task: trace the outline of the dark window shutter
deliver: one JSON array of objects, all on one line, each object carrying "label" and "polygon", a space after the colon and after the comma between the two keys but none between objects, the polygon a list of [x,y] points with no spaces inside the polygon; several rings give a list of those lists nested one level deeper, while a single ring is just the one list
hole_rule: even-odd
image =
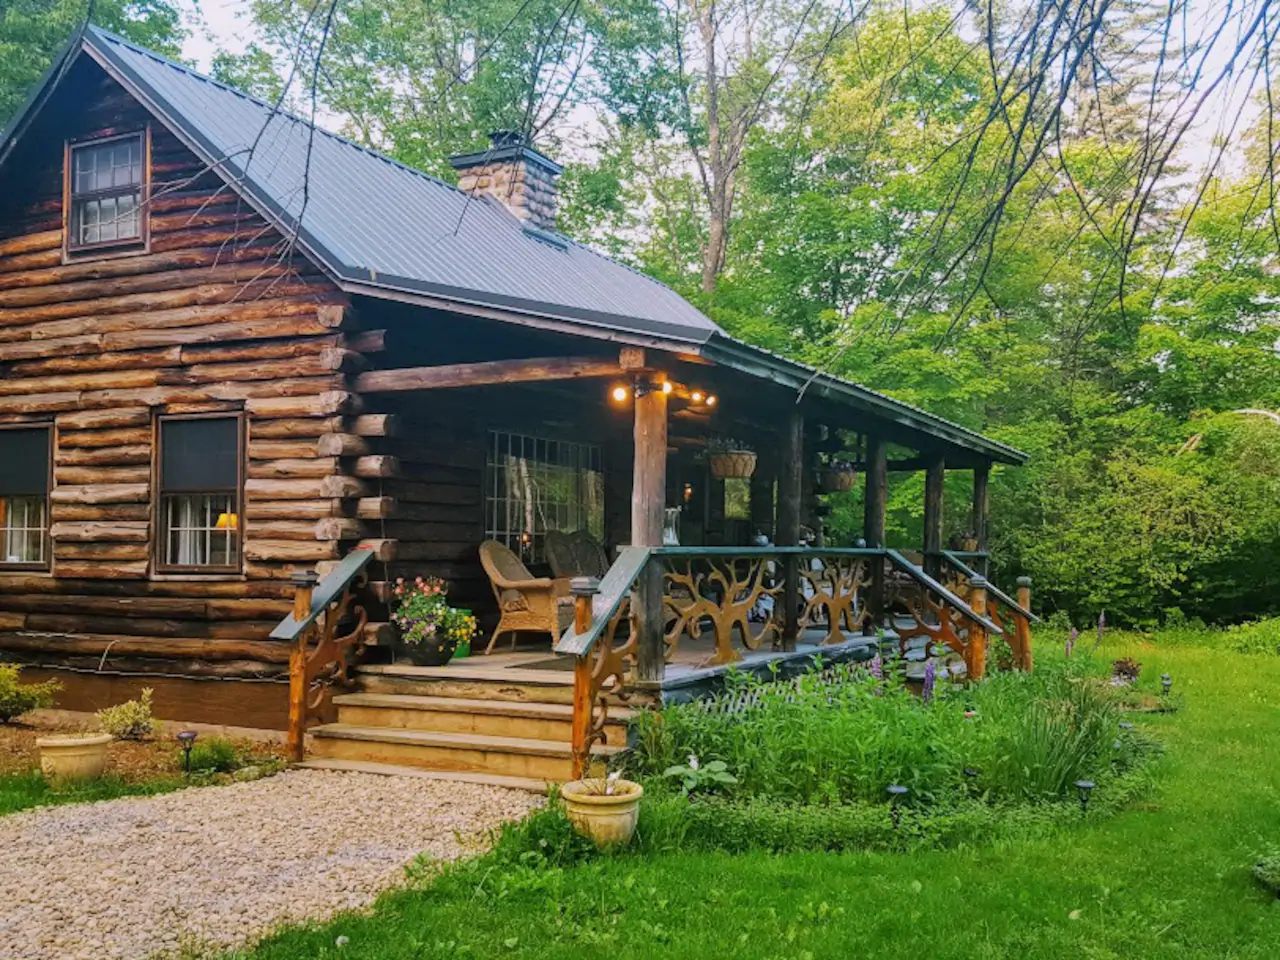
[{"label": "dark window shutter", "polygon": [[46,496],[48,491],[50,460],[50,430],[46,426],[36,429],[20,429],[0,430],[0,496]]},{"label": "dark window shutter", "polygon": [[164,420],[161,424],[161,489],[166,493],[189,492],[208,492],[237,489],[239,478],[239,424],[236,418],[209,418],[188,420]]}]

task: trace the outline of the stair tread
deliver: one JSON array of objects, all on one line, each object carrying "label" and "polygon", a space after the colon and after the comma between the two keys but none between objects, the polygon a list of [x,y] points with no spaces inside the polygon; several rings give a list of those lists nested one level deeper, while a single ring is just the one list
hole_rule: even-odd
[{"label": "stair tread", "polygon": [[340,772],[350,772],[433,780],[461,782],[502,787],[543,794],[548,791],[548,782],[540,779],[465,771],[438,771],[386,763],[318,758],[313,758],[294,765],[295,767]]},{"label": "stair tread", "polygon": [[[466,733],[455,733],[384,727],[370,727],[332,722],[315,728],[309,732],[316,737],[374,741],[462,749],[480,749],[489,751],[521,754],[572,757],[572,747],[569,742],[507,737]],[[593,748],[593,755],[611,755],[620,751],[621,747],[600,745]]]},{"label": "stair tread", "polygon": [[358,672],[372,675],[424,679],[487,682],[501,684],[562,687],[573,685],[573,673],[568,671],[530,669],[518,667],[475,666],[453,663],[443,667],[427,667],[398,664],[361,666]]},{"label": "stair tread", "polygon": [[[336,696],[332,701],[339,707],[343,706],[467,713],[547,719],[572,720],[573,704],[489,700],[485,699],[406,694],[353,693]],[[635,715],[635,711],[629,708],[610,706],[609,720],[623,721]]]}]

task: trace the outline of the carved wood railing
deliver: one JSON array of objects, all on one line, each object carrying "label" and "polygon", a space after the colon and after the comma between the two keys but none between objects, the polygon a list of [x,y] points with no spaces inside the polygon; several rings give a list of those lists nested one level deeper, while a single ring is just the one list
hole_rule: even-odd
[{"label": "carved wood railing", "polygon": [[[1012,650],[1014,668],[1030,672],[1034,666],[1032,643],[1031,624],[1042,622],[1031,610],[1031,578],[1019,576],[1016,600],[989,581],[986,585],[988,617],[1002,629]],[[965,562],[971,558],[955,551],[942,551],[940,555],[946,566],[954,574],[955,592],[962,595],[968,593],[975,579],[986,579]]]},{"label": "carved wood railing", "polygon": [[364,583],[364,570],[375,555],[372,550],[358,549],[348,555],[322,580],[310,571],[294,575],[295,590],[294,609],[270,634],[271,639],[290,642],[288,756],[295,763],[304,758],[306,728],[318,717],[326,692],[332,685],[349,683],[348,671],[351,652],[361,643],[368,617],[366,611],[355,601],[355,591]]}]

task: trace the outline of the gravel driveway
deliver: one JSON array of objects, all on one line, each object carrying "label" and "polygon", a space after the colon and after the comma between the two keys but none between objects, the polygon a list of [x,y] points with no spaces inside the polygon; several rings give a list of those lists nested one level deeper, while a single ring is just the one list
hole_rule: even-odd
[{"label": "gravel driveway", "polygon": [[183,790],[168,795],[46,808],[0,817],[0,957],[12,960],[71,958],[143,958],[201,947],[212,951],[252,940],[281,923],[323,918],[339,910],[363,907],[403,877],[403,866],[420,852],[445,860],[464,854],[473,838],[504,820],[519,817],[541,801],[522,791],[452,782],[299,769],[254,782]]}]

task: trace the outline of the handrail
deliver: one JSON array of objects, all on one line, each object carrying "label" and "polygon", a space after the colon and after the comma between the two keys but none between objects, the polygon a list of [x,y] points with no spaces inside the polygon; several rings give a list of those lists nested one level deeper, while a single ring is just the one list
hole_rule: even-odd
[{"label": "handrail", "polygon": [[923,586],[937,594],[969,620],[985,629],[988,633],[1003,634],[1003,630],[988,618],[977,613],[961,598],[948,589],[937,580],[901,555],[896,549],[886,549],[884,553],[895,566],[910,576]]},{"label": "handrail", "polygon": [[315,587],[312,594],[307,615],[299,621],[292,612],[277,625],[268,636],[274,640],[293,641],[310,627],[346,589],[374,558],[374,551],[367,549],[358,548],[350,553],[325,577]]},{"label": "handrail", "polygon": [[[988,579],[987,584],[987,593],[994,596],[1017,613],[1037,623],[1041,623],[1041,618],[1023,607]],[[981,576],[977,572],[963,563],[957,551],[942,550],[939,554],[946,560],[961,574],[970,579]]]},{"label": "handrail", "polygon": [[601,634],[612,621],[620,605],[630,591],[653,554],[657,548],[628,546],[621,549],[617,559],[599,582],[598,591],[592,599],[592,622],[588,629],[580,634],[576,632],[576,625],[568,628],[554,646],[555,653],[582,656],[590,652]]}]

